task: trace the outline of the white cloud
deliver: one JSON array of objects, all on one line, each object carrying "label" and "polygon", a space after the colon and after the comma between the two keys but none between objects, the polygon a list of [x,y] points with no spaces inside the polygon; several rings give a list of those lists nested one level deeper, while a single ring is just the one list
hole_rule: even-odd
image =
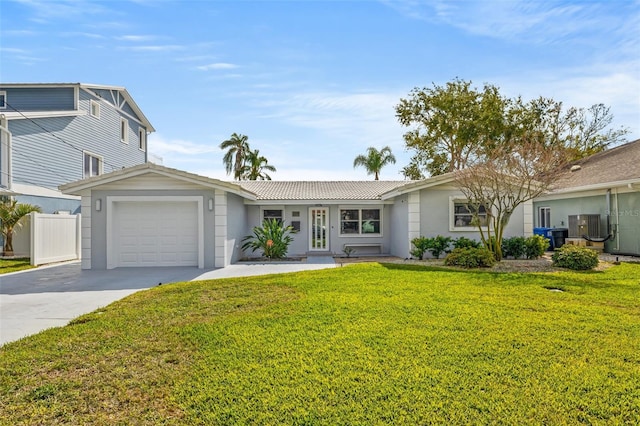
[{"label": "white cloud", "polygon": [[225,70],[234,69],[238,68],[238,65],[229,63],[224,63],[221,62],[217,63],[213,63],[196,67],[199,70],[205,71],[216,70]]},{"label": "white cloud", "polygon": [[149,41],[158,39],[158,37],[153,35],[121,35],[123,36],[118,36],[114,38],[117,40],[123,41],[138,42]]},{"label": "white cloud", "polygon": [[167,139],[158,133],[154,133],[149,136],[148,144],[149,151],[162,157],[166,161],[168,157],[177,156],[199,156],[207,153],[218,152],[219,150],[218,146],[214,144],[205,144],[179,139]]}]

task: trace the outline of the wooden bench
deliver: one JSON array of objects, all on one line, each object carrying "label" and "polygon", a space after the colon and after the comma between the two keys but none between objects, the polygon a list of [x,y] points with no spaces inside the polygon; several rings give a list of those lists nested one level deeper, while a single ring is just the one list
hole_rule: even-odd
[{"label": "wooden bench", "polygon": [[[349,248],[348,247],[356,249],[356,248],[361,247],[369,247],[376,248],[378,249],[380,254],[382,254],[382,243],[345,243],[343,247],[345,249]],[[355,252],[357,253],[357,249]]]}]

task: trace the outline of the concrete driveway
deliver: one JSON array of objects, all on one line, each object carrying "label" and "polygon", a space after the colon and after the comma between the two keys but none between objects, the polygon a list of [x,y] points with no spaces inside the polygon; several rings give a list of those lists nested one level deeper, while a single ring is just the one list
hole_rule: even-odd
[{"label": "concrete driveway", "polygon": [[227,267],[213,270],[203,270],[191,267],[139,268],[121,268],[110,270],[81,270],[79,262],[68,263],[9,274],[0,275],[0,345],[37,333],[48,328],[66,325],[72,319],[95,310],[138,291],[163,283],[291,272],[336,267],[332,257],[309,257],[307,262],[234,264]]}]

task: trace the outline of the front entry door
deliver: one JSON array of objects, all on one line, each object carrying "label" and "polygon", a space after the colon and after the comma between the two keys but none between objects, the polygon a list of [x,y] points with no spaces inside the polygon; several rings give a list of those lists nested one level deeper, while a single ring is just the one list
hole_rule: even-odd
[{"label": "front entry door", "polygon": [[309,251],[327,251],[329,246],[328,243],[329,234],[328,229],[328,208],[322,207],[314,207],[309,210],[309,224],[310,222],[309,231],[310,232],[309,239]]}]

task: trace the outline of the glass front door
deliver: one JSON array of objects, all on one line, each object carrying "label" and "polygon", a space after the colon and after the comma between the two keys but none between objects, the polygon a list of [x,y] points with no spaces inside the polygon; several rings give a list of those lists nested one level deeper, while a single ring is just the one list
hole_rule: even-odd
[{"label": "glass front door", "polygon": [[310,234],[309,237],[310,251],[324,251],[328,250],[328,240],[329,236],[328,227],[328,208],[318,207],[320,208],[311,208],[309,211],[309,224],[310,222],[309,230]]}]

